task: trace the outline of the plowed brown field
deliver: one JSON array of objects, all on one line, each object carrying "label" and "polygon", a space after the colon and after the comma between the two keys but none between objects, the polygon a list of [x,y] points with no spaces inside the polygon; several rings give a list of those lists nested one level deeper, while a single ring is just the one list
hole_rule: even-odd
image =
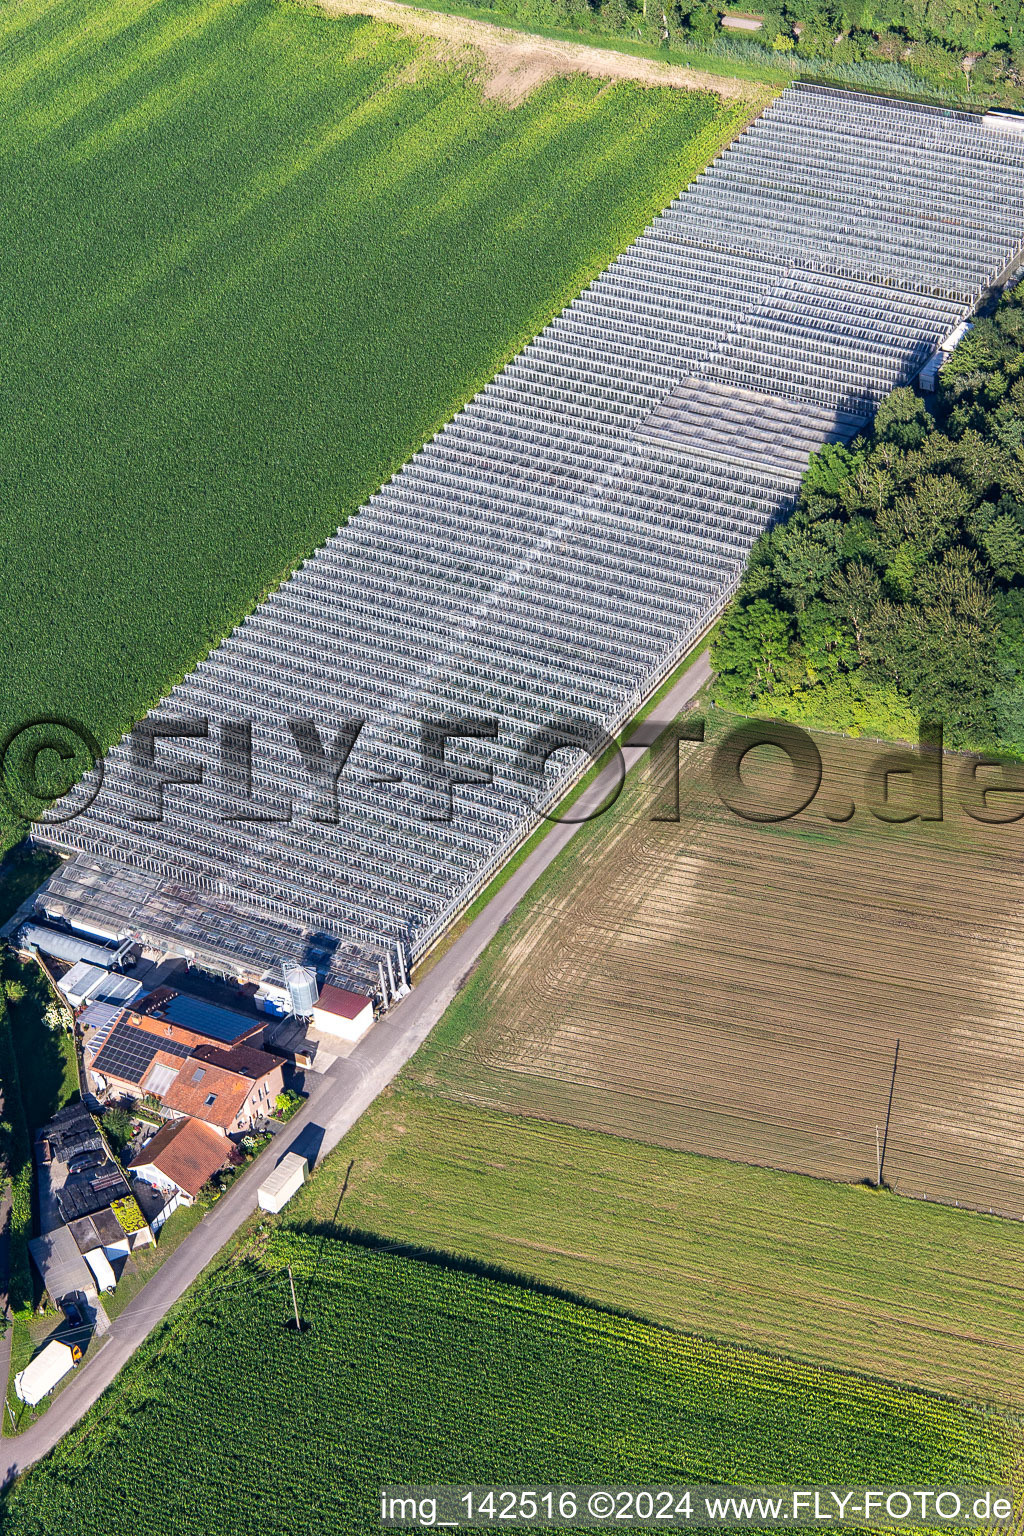
[{"label": "plowed brown field", "polygon": [[[1024,1218],[1024,832],[1021,825],[981,826],[959,804],[964,762],[946,755],[944,821],[883,824],[864,810],[866,774],[884,746],[822,736],[823,784],[811,807],[791,821],[768,825],[743,820],[720,804],[709,782],[710,745],[682,747],[680,821],[653,821],[666,807],[664,774],[657,768],[626,790],[612,813],[585,830],[497,938],[409,1075],[453,1097],[702,1153],[842,1180],[875,1179],[877,1142],[884,1137],[896,1042],[901,1041],[883,1175],[897,1191]],[[782,803],[789,769],[771,748],[748,758],[743,772],[769,805]],[[852,799],[858,809],[845,825],[828,819]],[[909,781],[892,781],[911,809]]]}]

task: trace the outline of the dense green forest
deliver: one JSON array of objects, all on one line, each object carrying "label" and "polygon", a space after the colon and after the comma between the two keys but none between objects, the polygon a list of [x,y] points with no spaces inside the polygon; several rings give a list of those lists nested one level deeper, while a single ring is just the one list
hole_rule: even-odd
[{"label": "dense green forest", "polygon": [[[768,7],[738,3],[731,10],[708,0],[456,0],[459,9],[491,11],[502,18],[549,27],[615,35],[669,50],[712,55],[787,74],[830,79],[862,87],[927,94],[970,102],[998,101],[1010,105],[1024,104],[1024,0],[832,0],[772,0]],[[754,33],[722,27],[722,13],[762,17],[762,27]]]},{"label": "dense green forest", "polygon": [[812,458],[794,513],[756,544],[735,602],[722,623],[714,649],[719,702],[744,711],[886,736],[913,736],[920,718],[942,722],[949,747],[1005,748],[1024,755],[1024,290],[1004,298],[992,316],[978,320],[939,375],[940,387],[929,410],[910,388],[896,389],[881,405],[871,430],[848,447],[829,446]]}]

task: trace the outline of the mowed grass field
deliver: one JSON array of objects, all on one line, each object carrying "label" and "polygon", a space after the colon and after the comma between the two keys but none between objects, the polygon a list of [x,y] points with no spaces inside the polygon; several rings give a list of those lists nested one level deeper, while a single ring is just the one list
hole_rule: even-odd
[{"label": "mowed grass field", "polygon": [[[572,1123],[689,1151],[842,1180],[874,1180],[893,1089],[883,1178],[900,1193],[1024,1218],[1024,912],[1020,880],[1022,825],[981,826],[963,811],[964,764],[947,755],[945,820],[885,824],[866,810],[869,772],[884,745],[821,737],[824,783],[807,812],[774,825],[746,820],[721,805],[710,782],[710,756],[727,722],[709,720],[708,743],[683,747],[679,822],[652,819],[671,810],[659,765],[627,787],[613,811],[585,828],[498,934],[463,991],[408,1070],[409,1080],[464,1102]],[[760,790],[768,809],[784,805],[789,763],[765,749]],[[891,781],[911,811],[909,783]],[[857,809],[845,824],[828,819],[852,805]]]},{"label": "mowed grass field", "polygon": [[646,225],[752,111],[709,95],[576,78],[551,82],[514,110],[483,99],[472,59],[439,63],[432,47],[362,17],[337,18],[270,0],[13,0],[0,14],[0,164],[5,204],[0,229],[0,565],[4,594],[0,732],[40,714],[77,717],[105,743],[114,740],[348,515]]},{"label": "mowed grass field", "polygon": [[[358,1536],[377,1528],[381,1487],[398,1484],[697,1481],[748,1484],[948,1486],[1003,1483],[1012,1472],[1015,1448],[1011,1427],[997,1417],[879,1383],[771,1361],[761,1355],[683,1338],[525,1288],[317,1237],[285,1234],[274,1238],[260,1259],[215,1273],[137,1355],[93,1410],[8,1496],[0,1527],[6,1536],[109,1536],[112,1528],[147,1536],[193,1533]],[[288,1284],[280,1266],[292,1264],[309,1332],[287,1331]]]},{"label": "mowed grass field", "polygon": [[762,1347],[776,1354],[869,1373],[973,1400],[1024,1406],[1024,1225],[874,1191],[669,1150],[562,1125],[471,1108],[399,1086],[377,1101],[286,1210],[287,1223],[323,1225],[335,1219],[406,1246],[448,1250],[686,1332]]}]

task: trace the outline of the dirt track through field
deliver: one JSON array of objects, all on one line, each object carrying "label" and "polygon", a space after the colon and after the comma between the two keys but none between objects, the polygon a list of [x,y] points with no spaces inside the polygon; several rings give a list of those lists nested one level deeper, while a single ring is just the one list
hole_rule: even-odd
[{"label": "dirt track through field", "polygon": [[[460,1098],[693,1151],[843,1180],[873,1179],[885,1121],[897,1037],[901,1042],[885,1166],[886,1181],[902,1192],[1024,1218],[1024,824],[982,828],[948,794],[946,821],[885,825],[859,810],[846,826],[827,819],[844,798],[864,807],[864,774],[878,747],[824,738],[825,787],[804,815],[776,826],[746,822],[720,806],[710,791],[707,748],[692,748],[680,823],[652,821],[652,791],[628,790],[628,803],[575,846],[574,856],[514,920],[474,980],[465,1004],[476,1013],[476,1027],[443,1054],[427,1052],[427,1081]],[[779,789],[768,770],[769,799]]]},{"label": "dirt track through field", "polygon": [[439,39],[444,46],[444,57],[456,60],[463,57],[481,67],[485,96],[515,107],[540,85],[557,76],[581,73],[600,79],[633,81],[644,85],[713,91],[725,100],[749,101],[760,110],[777,92],[768,85],[747,81],[586,45],[553,40],[462,17],[421,10],[389,0],[315,0],[328,15],[362,14],[393,24],[411,35]]}]

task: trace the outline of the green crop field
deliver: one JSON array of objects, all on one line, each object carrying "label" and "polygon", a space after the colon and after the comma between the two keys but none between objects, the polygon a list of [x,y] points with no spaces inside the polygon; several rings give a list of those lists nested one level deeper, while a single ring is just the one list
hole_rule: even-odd
[{"label": "green crop field", "polygon": [[709,95],[576,78],[549,83],[514,110],[483,99],[471,58],[439,63],[432,47],[363,17],[336,18],[271,0],[12,0],[0,14],[0,164],[5,204],[0,229],[0,389],[0,553],[4,606],[0,731],[40,714],[77,717],[108,744],[163,693],[631,240],[752,112]]},{"label": "green crop field", "polygon": [[[678,1336],[526,1288],[309,1235],[275,1237],[261,1259],[216,1273],[134,1359],[95,1408],[10,1495],[0,1526],[6,1536],[109,1536],[112,1529],[148,1536],[215,1531],[226,1536],[365,1533],[377,1528],[380,1488],[388,1483],[683,1480],[739,1483],[966,1484],[1007,1479],[1015,1453],[1012,1429],[1000,1418],[868,1380],[779,1363],[760,1355]],[[289,1295],[281,1264],[292,1263],[310,1330],[300,1335],[283,1327]]]},{"label": "green crop field", "polygon": [[343,1221],[401,1244],[447,1250],[678,1328],[978,1400],[1024,1406],[1024,1225],[896,1195],[687,1154],[565,1126],[450,1103],[411,1087],[398,1087],[376,1102],[286,1211],[289,1224],[331,1221],[344,1183]]}]

